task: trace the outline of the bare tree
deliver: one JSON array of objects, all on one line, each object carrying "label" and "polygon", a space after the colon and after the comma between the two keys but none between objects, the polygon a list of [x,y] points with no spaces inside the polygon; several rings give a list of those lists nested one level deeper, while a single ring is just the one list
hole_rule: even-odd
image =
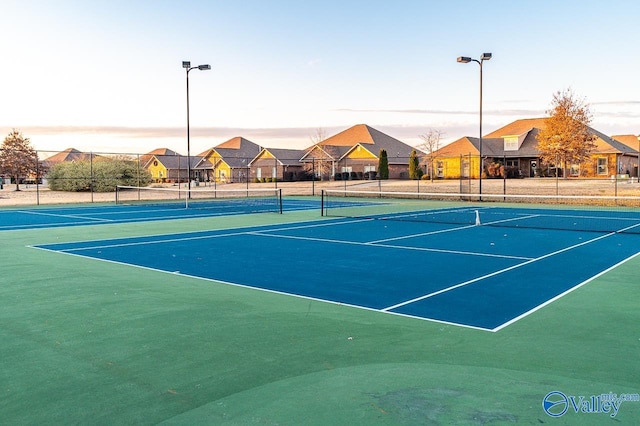
[{"label": "bare tree", "polygon": [[540,153],[540,157],[544,162],[553,164],[557,167],[562,165],[564,177],[566,175],[565,171],[569,163],[581,163],[588,159],[595,146],[596,137],[590,129],[591,115],[588,104],[583,99],[577,99],[571,89],[554,93],[551,109],[546,113],[550,116],[545,120],[545,126],[536,136],[538,143],[537,147]]},{"label": "bare tree", "polygon": [[21,179],[28,178],[36,175],[38,169],[37,162],[37,153],[31,146],[29,138],[25,138],[18,130],[13,129],[4,140],[0,150],[0,176],[9,176],[15,180],[16,187],[16,191],[20,191],[19,183]]},{"label": "bare tree", "polygon": [[309,149],[309,153],[303,165],[303,168],[306,172],[315,176],[319,175],[322,181],[326,177],[331,176],[334,166],[336,151],[335,147],[323,144],[326,139],[326,131],[322,128],[317,128],[314,133],[310,136],[313,146]]},{"label": "bare tree", "polygon": [[440,147],[441,138],[445,134],[441,131],[430,127],[425,134],[419,136],[423,142],[417,147],[426,154],[422,156],[422,161],[427,167],[427,172],[429,175],[432,182],[434,178],[434,163],[437,157],[437,152]]}]

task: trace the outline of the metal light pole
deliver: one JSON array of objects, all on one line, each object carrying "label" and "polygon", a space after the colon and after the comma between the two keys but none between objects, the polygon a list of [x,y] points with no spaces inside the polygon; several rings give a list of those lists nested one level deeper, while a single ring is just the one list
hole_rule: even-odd
[{"label": "metal light pole", "polygon": [[[194,69],[205,70],[210,70],[211,66],[207,64],[199,65],[191,68],[190,61],[183,61],[182,66],[186,71],[186,82],[187,120],[187,165],[188,173],[187,177],[188,183],[188,190],[186,199],[188,200],[192,194],[190,192],[191,188],[191,170],[190,147],[190,129],[189,106],[189,72]],[[178,178],[180,175],[180,170],[178,173]]]},{"label": "metal light pole", "polygon": [[473,61],[479,64],[480,68],[480,90],[479,123],[479,155],[480,159],[479,182],[479,189],[480,199],[481,201],[482,189],[483,158],[483,151],[482,147],[483,143],[482,134],[482,123],[483,121],[482,117],[483,105],[483,79],[482,75],[483,63],[485,60],[489,60],[493,57],[491,53],[483,53],[480,58],[480,60],[473,59],[469,57],[462,56],[457,58],[457,62],[462,63],[468,63]]},{"label": "metal light pole", "polygon": [[638,141],[638,145],[637,166],[636,173],[637,183],[639,183],[640,185],[640,135],[637,136]]}]

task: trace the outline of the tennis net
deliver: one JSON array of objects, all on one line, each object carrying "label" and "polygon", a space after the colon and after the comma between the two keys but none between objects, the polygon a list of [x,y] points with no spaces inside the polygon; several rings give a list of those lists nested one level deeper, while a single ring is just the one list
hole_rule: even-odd
[{"label": "tennis net", "polygon": [[640,233],[640,197],[521,195],[486,194],[450,193],[425,193],[336,190],[323,190],[321,207],[323,216],[365,218],[384,220],[427,222],[459,225],[509,227],[625,233]]},{"label": "tennis net", "polygon": [[281,189],[277,188],[241,189],[213,189],[209,188],[199,189],[159,188],[150,187],[118,186],[116,190],[116,204],[125,205],[133,205],[158,206],[164,208],[216,209],[226,213],[233,214],[264,212],[271,212],[282,213],[282,198]]}]

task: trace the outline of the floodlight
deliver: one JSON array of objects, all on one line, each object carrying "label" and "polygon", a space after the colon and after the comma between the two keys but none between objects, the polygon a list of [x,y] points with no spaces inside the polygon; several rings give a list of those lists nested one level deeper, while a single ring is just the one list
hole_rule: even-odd
[{"label": "floodlight", "polygon": [[211,66],[209,64],[205,64],[203,65],[199,65],[198,68],[200,70],[211,70]]},{"label": "floodlight", "polygon": [[492,53],[483,53],[481,56],[481,60],[490,60],[492,57]]},{"label": "floodlight", "polygon": [[457,62],[462,63],[468,63],[472,61],[473,60],[469,57],[466,57],[462,56],[457,58]]},{"label": "floodlight", "polygon": [[187,69],[190,68],[190,61],[183,61],[182,63],[182,67]]}]

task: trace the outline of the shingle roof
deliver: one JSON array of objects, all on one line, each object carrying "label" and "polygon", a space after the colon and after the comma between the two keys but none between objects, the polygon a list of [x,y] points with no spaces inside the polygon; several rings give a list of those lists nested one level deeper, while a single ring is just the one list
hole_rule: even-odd
[{"label": "shingle roof", "polygon": [[300,160],[305,154],[304,150],[293,149],[275,148],[264,148],[252,161],[256,159],[261,154],[265,152],[269,153],[277,160],[280,165],[290,166],[297,165],[301,165]]},{"label": "shingle roof", "polygon": [[613,138],[613,139],[620,142],[637,153],[639,148],[640,148],[640,142],[637,135],[615,135],[611,137]]},{"label": "shingle roof", "polygon": [[[175,155],[153,155],[147,164],[155,158],[166,168],[171,170],[184,169],[188,169],[187,160],[187,156]],[[191,168],[194,169],[202,159],[201,157],[197,156],[191,156],[190,158]]]},{"label": "shingle roof", "polygon": [[[403,158],[400,162],[404,164],[414,148],[384,133],[365,124],[358,124],[322,141],[319,145],[323,147],[327,147],[327,152],[330,148],[339,155],[336,159],[340,158],[347,154],[356,145],[360,144],[377,157],[381,149],[386,149],[390,164],[393,158]],[[331,152],[330,155],[335,156]]]},{"label": "shingle roof", "polygon": [[43,160],[44,163],[51,164],[62,162],[89,160],[92,155],[90,154],[84,153],[74,148],[69,148]]},{"label": "shingle roof", "polygon": [[212,148],[216,152],[218,153],[224,162],[232,168],[243,168],[248,167],[249,162],[259,154],[261,150],[260,146],[242,137],[235,137]]}]

